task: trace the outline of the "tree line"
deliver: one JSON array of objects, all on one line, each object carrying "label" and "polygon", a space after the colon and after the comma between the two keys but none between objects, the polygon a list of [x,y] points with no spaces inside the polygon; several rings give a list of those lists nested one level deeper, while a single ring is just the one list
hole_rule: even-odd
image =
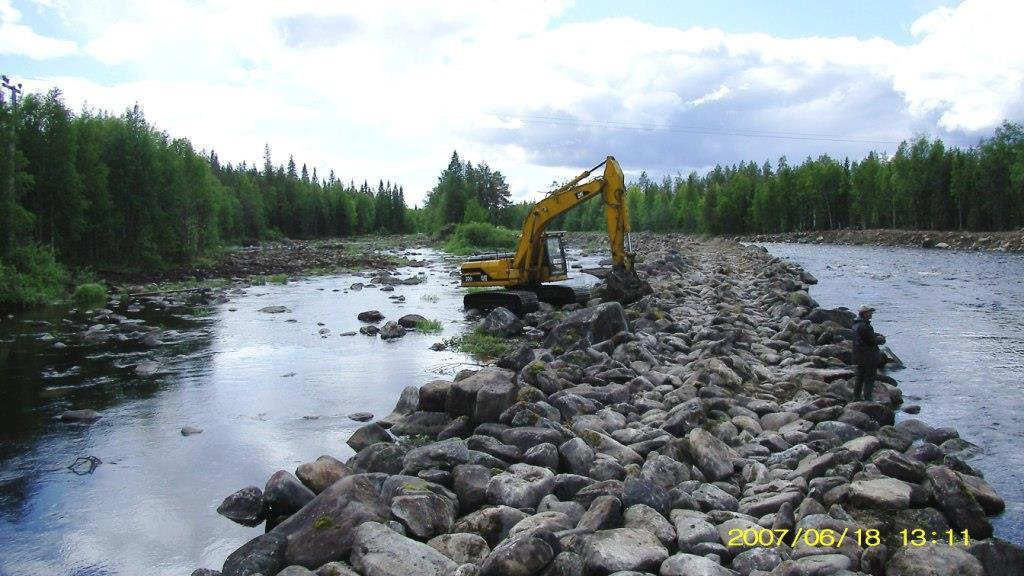
[{"label": "tree line", "polygon": [[[376,184],[343,182],[332,171],[325,179],[289,158],[287,165],[273,164],[268,146],[261,166],[221,164],[215,152],[199,152],[184,138],[173,138],[151,126],[137,106],[119,116],[86,110],[76,115],[65,106],[58,89],[43,95],[28,94],[15,110],[8,104],[0,113],[0,222],[5,233],[0,236],[0,255],[7,260],[27,245],[42,246],[69,265],[105,268],[125,268],[189,262],[224,242],[286,237],[307,238],[376,232],[397,233],[408,231],[403,187],[389,181]],[[13,164],[9,153],[12,130],[15,141]],[[13,165],[14,187],[7,186]]]},{"label": "tree line", "polygon": [[[702,176],[694,172],[654,181],[645,173],[627,186],[631,225],[637,230],[722,234],[765,233],[863,228],[996,231],[1024,228],[1024,131],[1020,124],[1005,122],[991,135],[968,149],[948,148],[941,140],[922,137],[901,143],[891,156],[872,151],[860,161],[838,160],[825,154],[792,167],[784,156],[775,163],[742,162],[731,166],[717,166]],[[601,203],[593,202],[565,215],[560,225],[569,230],[598,230],[604,226]]]}]

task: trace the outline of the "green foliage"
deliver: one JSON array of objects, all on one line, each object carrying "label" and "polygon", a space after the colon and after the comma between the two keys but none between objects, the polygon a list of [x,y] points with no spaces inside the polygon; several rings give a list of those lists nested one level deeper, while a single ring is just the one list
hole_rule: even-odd
[{"label": "green foliage", "polygon": [[56,300],[64,295],[69,276],[63,266],[56,261],[50,251],[36,244],[28,244],[12,250],[8,258],[0,260],[0,306],[16,308],[39,306]]},{"label": "green foliage", "polygon": [[487,359],[499,357],[506,353],[510,347],[510,342],[506,339],[490,335],[477,329],[461,336],[451,339],[448,343],[451,348],[458,350],[476,357]]},{"label": "green foliage", "polygon": [[288,276],[285,274],[275,274],[267,277],[267,282],[275,284],[288,284]]},{"label": "green foliage", "polygon": [[443,325],[439,320],[433,319],[428,319],[426,320],[417,321],[415,325],[417,331],[424,333],[435,333],[443,331]]},{"label": "green foliage", "polygon": [[85,283],[77,286],[72,296],[72,300],[76,305],[85,307],[101,305],[106,302],[107,294],[106,288],[102,284],[96,283]]},{"label": "green foliage", "polygon": [[448,252],[455,254],[468,254],[490,250],[510,250],[515,248],[518,236],[514,230],[479,222],[459,224],[449,240],[444,244],[443,249]]}]

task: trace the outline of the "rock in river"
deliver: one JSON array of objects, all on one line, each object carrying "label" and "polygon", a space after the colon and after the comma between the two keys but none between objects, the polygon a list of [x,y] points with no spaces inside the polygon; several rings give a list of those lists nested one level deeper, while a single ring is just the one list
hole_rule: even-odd
[{"label": "rock in river", "polygon": [[263,497],[262,491],[257,486],[248,486],[226,497],[217,509],[219,514],[239,524],[246,526],[256,526],[264,520]]},{"label": "rock in river", "polygon": [[406,333],[406,329],[395,321],[389,321],[382,327],[379,334],[381,339],[394,339],[403,337]]},{"label": "rock in river", "polygon": [[362,312],[357,315],[357,319],[364,322],[376,323],[384,319],[384,315],[377,310],[371,310]]},{"label": "rock in river", "polygon": [[65,422],[81,422],[90,423],[95,421],[102,417],[100,413],[90,409],[82,409],[80,410],[69,410],[62,413],[60,419]]},{"label": "rock in river", "polygon": [[292,311],[286,307],[282,305],[276,305],[274,306],[269,306],[259,309],[259,312],[274,314],[281,313],[287,313]]}]

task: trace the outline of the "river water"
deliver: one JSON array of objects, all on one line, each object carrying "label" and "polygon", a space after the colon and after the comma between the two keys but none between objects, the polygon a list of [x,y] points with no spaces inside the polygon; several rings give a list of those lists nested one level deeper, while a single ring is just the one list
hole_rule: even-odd
[{"label": "river water", "polygon": [[[473,361],[459,353],[429,351],[430,343],[459,334],[467,327],[456,282],[438,254],[422,249],[411,257],[428,259],[428,268],[399,268],[400,278],[424,273],[425,282],[388,293],[369,288],[345,292],[353,282],[369,282],[369,276],[329,276],[248,288],[224,304],[208,307],[176,306],[125,313],[164,328],[163,345],[153,349],[72,346],[53,351],[47,333],[72,344],[61,308],[35,312],[0,324],[0,576],[55,574],[88,575],[182,575],[197,567],[219,568],[227,554],[263,530],[239,526],[215,514],[223,497],[247,485],[261,486],[272,473],[329,454],[345,460],[352,452],[343,441],[361,424],[346,418],[355,411],[389,414],[402,388],[453,374]],[[810,292],[824,306],[871,304],[878,308],[875,324],[909,367],[894,375],[929,424],[956,426],[963,437],[987,448],[973,463],[1007,500],[1008,511],[995,521],[999,536],[1024,543],[1024,453],[1018,448],[1024,431],[1020,412],[1024,354],[1024,255],[931,251],[908,249],[767,244],[772,254],[797,261],[821,280]],[[377,308],[390,319],[412,312],[443,322],[441,334],[411,334],[390,343],[361,335],[341,337],[339,333],[359,328],[356,313]],[[91,425],[61,424],[55,416],[72,407],[102,411],[103,418]],[[87,455],[103,461],[92,474],[75,475],[66,466]],[[153,377],[135,377],[132,366],[144,360],[158,360],[161,370]],[[269,305],[287,305],[289,314],[265,314],[257,310]],[[183,426],[200,426],[204,433],[183,438]],[[573,284],[594,282],[577,272]],[[388,295],[405,295],[405,303],[393,303]],[[597,257],[573,261],[595,266]]]},{"label": "river water", "polygon": [[[165,328],[163,346],[138,351],[76,346],[53,351],[45,333],[72,344],[60,322],[62,310],[47,310],[0,323],[0,442],[0,575],[183,575],[198,567],[218,568],[229,553],[263,530],[243,527],[218,516],[215,510],[225,496],[247,485],[261,486],[272,473],[329,454],[344,460],[353,453],[344,441],[359,424],[346,415],[367,410],[379,417],[389,414],[403,387],[451,376],[472,360],[459,353],[429,351],[430,344],[462,333],[466,325],[456,280],[436,254],[423,249],[411,257],[429,259],[430,268],[398,268],[399,278],[425,273],[426,282],[386,292],[371,288],[345,292],[353,282],[370,282],[369,276],[332,276],[248,288],[229,302],[208,308],[181,307],[125,314]],[[361,335],[339,336],[361,326],[355,315],[368,309],[378,309],[390,320],[411,312],[443,322],[443,333],[409,335],[391,342]],[[92,425],[62,424],[54,418],[71,407],[102,411],[103,417]],[[65,468],[78,457],[94,456],[103,461],[92,474],[78,475]],[[134,375],[133,365],[144,360],[158,360],[161,372],[146,379]],[[267,314],[257,310],[269,305],[287,305],[291,313]],[[201,426],[202,434],[185,437],[179,432],[183,426]],[[387,296],[405,295],[405,303],[394,303]],[[51,326],[32,324],[33,320],[49,320]]]},{"label": "river water", "polygon": [[877,332],[887,335],[887,344],[906,363],[906,369],[890,373],[899,382],[907,403],[922,406],[920,415],[899,414],[898,419],[917,418],[933,426],[953,426],[963,438],[983,447],[984,453],[969,461],[1006,501],[1007,510],[994,520],[996,535],[1024,546],[1024,394],[1024,254],[935,250],[908,248],[761,243],[773,255],[796,262],[820,281],[809,293],[824,307],[871,305],[877,309],[872,322]]}]

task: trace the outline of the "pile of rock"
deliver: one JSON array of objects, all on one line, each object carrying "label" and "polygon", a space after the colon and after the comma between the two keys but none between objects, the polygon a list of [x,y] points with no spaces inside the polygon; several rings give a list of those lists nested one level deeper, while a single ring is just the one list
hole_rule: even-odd
[{"label": "pile of rock", "polygon": [[[613,302],[572,310],[541,310],[522,319],[535,338],[501,360],[500,365],[405,389],[393,414],[357,430],[347,442],[357,453],[344,463],[328,456],[272,477],[264,489],[249,487],[226,499],[219,512],[249,526],[266,520],[268,530],[230,555],[223,566],[223,575],[511,575],[792,575],[869,574],[878,576],[1021,574],[1024,550],[995,537],[987,517],[1003,510],[1003,501],[967,461],[975,447],[952,431],[909,419],[893,424],[902,396],[892,380],[878,384],[873,400],[852,403],[848,312],[818,309],[806,290],[814,278],[758,249],[731,242],[662,237],[641,239],[642,274],[653,282],[655,293],[625,308]],[[785,541],[756,546],[736,534],[765,534],[789,534]],[[900,530],[926,530],[925,547],[904,546]],[[820,539],[823,531],[846,535],[842,543]],[[948,547],[946,530],[955,530],[957,545]],[[798,540],[796,531],[820,535]]]}]

